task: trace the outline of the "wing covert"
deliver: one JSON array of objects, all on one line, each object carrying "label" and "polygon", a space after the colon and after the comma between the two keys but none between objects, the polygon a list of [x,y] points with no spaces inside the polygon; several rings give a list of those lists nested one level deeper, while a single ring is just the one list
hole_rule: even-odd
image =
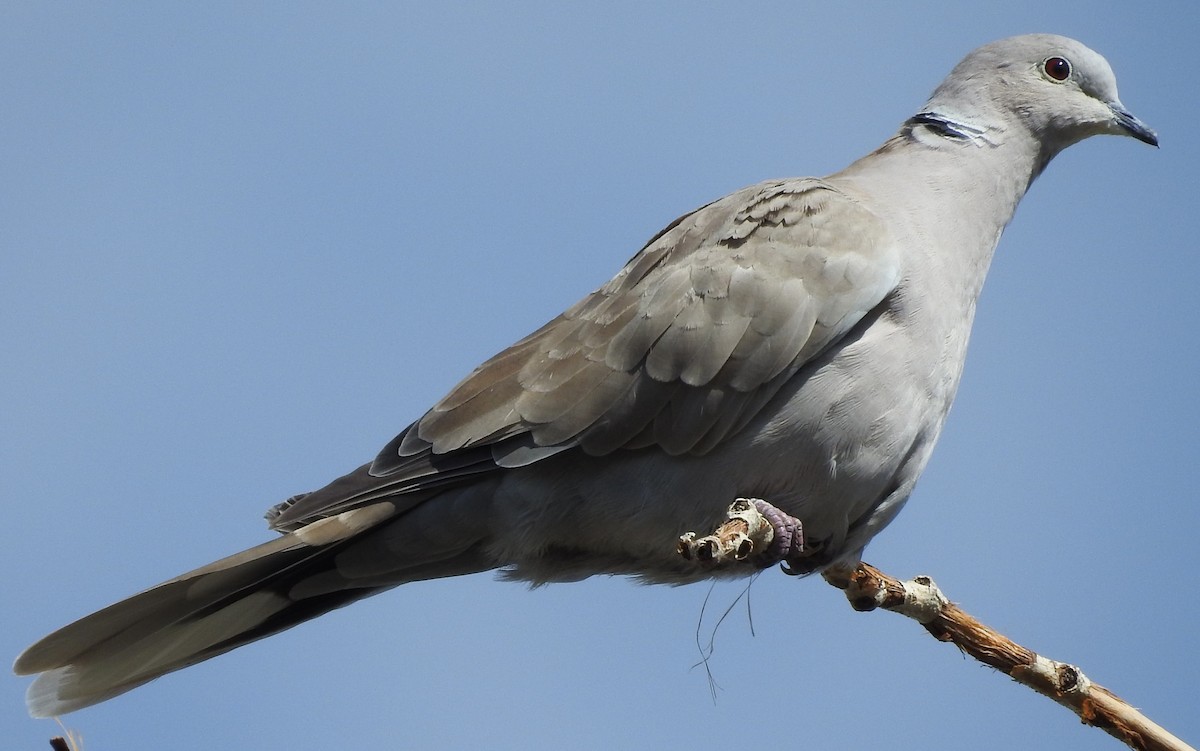
[{"label": "wing covert", "polygon": [[855,199],[821,179],[797,179],[763,183],[734,193],[679,219],[647,244],[614,278],[537,331],[485,362],[380,454],[371,469],[373,475],[391,475],[428,451],[436,455],[493,444],[498,464],[509,467],[575,446],[599,456],[622,447],[657,445],[670,454],[703,453],[746,424],[788,377],[844,334],[898,285],[900,259],[883,222]]}]

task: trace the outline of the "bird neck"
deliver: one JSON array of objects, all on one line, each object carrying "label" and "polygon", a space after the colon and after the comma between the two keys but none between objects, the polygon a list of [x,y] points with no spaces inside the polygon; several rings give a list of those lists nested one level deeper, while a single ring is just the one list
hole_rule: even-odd
[{"label": "bird neck", "polygon": [[1039,144],[1020,135],[1024,131],[971,127],[966,120],[917,116],[880,148],[827,180],[860,199],[896,230],[896,237],[904,246],[902,280],[891,301],[913,332],[937,344],[941,361],[958,363],[946,371],[955,374],[945,393],[954,393],[978,299],[999,238],[1029,186],[1044,165]]},{"label": "bird neck", "polygon": [[921,238],[927,248],[956,248],[958,252],[929,261],[949,274],[972,301],[978,294],[1000,234],[1012,218],[1020,200],[1048,160],[1039,144],[1022,127],[1002,127],[926,111],[908,120],[897,135],[876,150],[829,179],[861,194],[886,220],[907,229],[910,237]]},{"label": "bird neck", "polygon": [[989,144],[993,142],[987,137],[990,129],[985,126],[975,124],[966,119],[959,118],[935,111],[924,111],[913,116],[904,124],[904,128],[910,131],[914,128],[923,126],[932,130],[934,134],[940,137],[953,140],[980,140]]}]

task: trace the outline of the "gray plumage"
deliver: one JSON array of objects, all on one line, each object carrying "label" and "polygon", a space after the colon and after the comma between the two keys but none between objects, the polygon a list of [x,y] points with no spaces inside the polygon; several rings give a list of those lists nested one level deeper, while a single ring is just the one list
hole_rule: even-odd
[{"label": "gray plumage", "polygon": [[769,181],[735,192],[678,219],[653,238],[615,277],[551,322],[484,363],[365,466],[321,489],[279,505],[267,515],[279,538],[179,577],[69,625],[31,646],[15,663],[17,673],[42,673],[29,690],[29,711],[42,717],[73,711],[376,592],[406,582],[501,568],[509,577],[536,582],[575,580],[599,573],[631,574],[650,582],[688,582],[711,574],[674,555],[674,541],[684,530],[712,528],[734,497],[761,497],[804,522],[808,570],[855,559],[900,509],[929,458],[959,382],[975,305],[996,243],[1031,181],[1060,150],[1093,134],[1128,135],[1156,145],[1156,136],[1119,103],[1114,75],[1103,58],[1072,39],[1031,34],[996,42],[972,52],[934,92],[927,105],[880,148],[833,176]]}]

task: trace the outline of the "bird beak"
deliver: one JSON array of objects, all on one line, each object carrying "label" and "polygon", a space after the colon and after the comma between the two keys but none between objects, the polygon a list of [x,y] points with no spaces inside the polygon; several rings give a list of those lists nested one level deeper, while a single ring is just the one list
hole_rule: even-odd
[{"label": "bird beak", "polygon": [[1158,148],[1159,143],[1156,132],[1131,113],[1118,101],[1108,103],[1116,124],[1124,134],[1132,136],[1138,140]]}]

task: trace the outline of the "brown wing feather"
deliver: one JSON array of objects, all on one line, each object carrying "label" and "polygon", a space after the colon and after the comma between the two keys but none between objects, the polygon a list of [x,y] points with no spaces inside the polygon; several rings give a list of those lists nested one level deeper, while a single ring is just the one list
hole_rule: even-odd
[{"label": "brown wing feather", "polygon": [[287,529],[386,496],[409,495],[415,504],[429,492],[500,467],[521,466],[574,447],[599,456],[619,449],[655,446],[670,454],[706,453],[743,427],[803,365],[837,340],[894,289],[902,274],[893,243],[878,218],[856,200],[824,180],[798,179],[764,183],[741,190],[679,219],[650,241],[614,278],[538,330],[482,364],[425,415],[393,440],[369,466],[347,476],[344,490],[335,485],[284,506],[273,514],[274,527]]},{"label": "brown wing feather", "polygon": [[712,447],[705,439],[714,426],[738,423],[722,414],[727,408],[735,414],[762,400],[734,397],[772,386],[778,375],[797,368],[836,339],[894,288],[900,271],[883,225],[864,206],[824,181],[806,179],[766,183],[745,189],[682,218],[634,257],[616,277],[536,333],[482,365],[416,424],[404,449],[431,447],[436,455],[519,432],[532,432],[538,445],[577,443],[590,452],[607,452],[635,439],[652,422],[654,440],[672,453]]}]

